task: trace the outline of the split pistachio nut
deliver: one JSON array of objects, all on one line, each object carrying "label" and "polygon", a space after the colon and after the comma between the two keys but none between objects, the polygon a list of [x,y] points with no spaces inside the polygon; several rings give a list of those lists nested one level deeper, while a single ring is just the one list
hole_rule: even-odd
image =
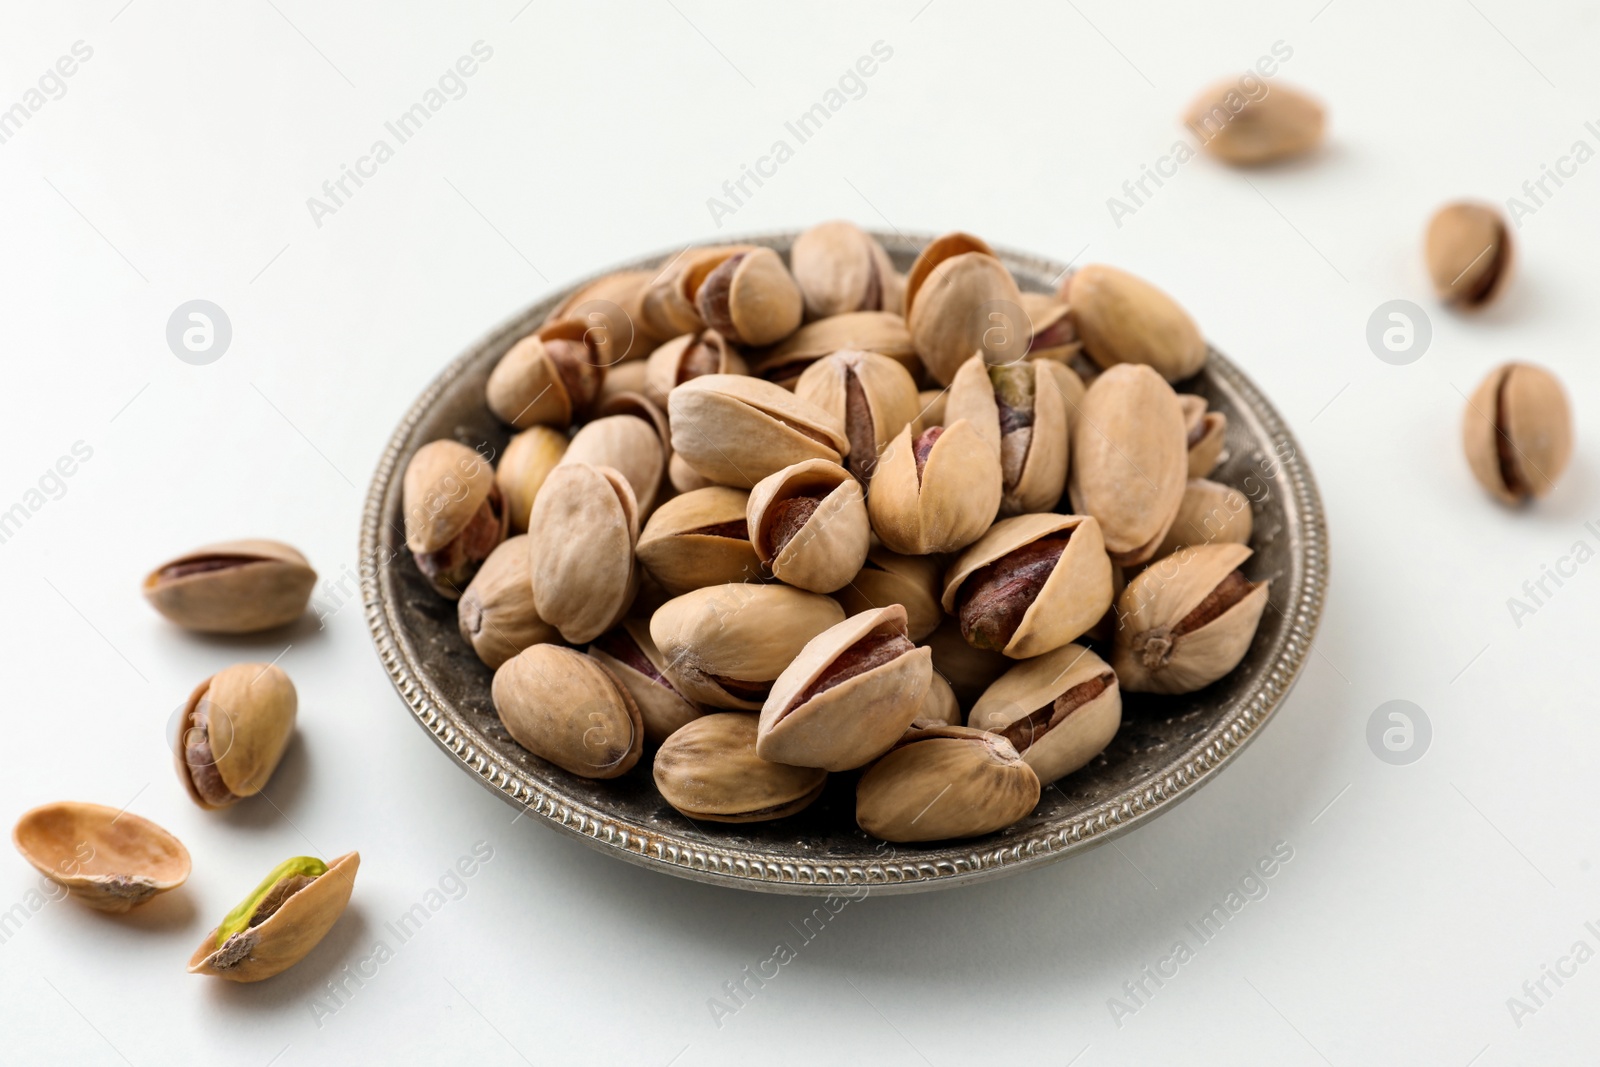
[{"label": "split pistachio nut", "polygon": [[1482,308],[1498,296],[1510,275],[1513,258],[1513,242],[1510,230],[1497,206],[1473,202],[1455,202],[1442,207],[1430,220],[1425,239],[1426,262],[1437,296],[1446,303],[1467,310]]},{"label": "split pistachio nut", "polygon": [[864,486],[870,482],[881,454],[904,427],[915,424],[921,412],[915,380],[903,365],[886,356],[849,348],[832,354],[808,366],[795,385],[796,395],[828,413],[844,427],[850,448],[845,465]]},{"label": "split pistachio nut", "polygon": [[638,505],[629,481],[615,468],[564,462],[551,473],[533,506],[527,544],[535,610],[539,618],[556,627],[567,642],[586,643],[611,628],[625,615],[638,589],[635,548],[639,532]]},{"label": "split pistachio nut", "polygon": [[869,548],[871,530],[861,484],[840,464],[815,459],[791,465],[761,480],[749,494],[746,515],[751,542],[762,563],[781,582],[816,593],[831,593],[845,586],[864,564]]},{"label": "split pistachio nut", "polygon": [[948,386],[960,366],[977,351],[982,353],[986,362],[1000,364],[1021,361],[1033,334],[1021,306],[1021,294],[1013,277],[984,241],[969,234],[954,232],[935,239],[924,248],[906,277],[905,315],[915,348],[932,377]]},{"label": "split pistachio nut", "polygon": [[637,541],[638,564],[668,593],[674,596],[707,586],[750,581],[760,578],[762,564],[751,542],[747,511],[750,493],[720,485],[688,490],[664,503],[648,520]]},{"label": "split pistachio nut", "polygon": [[1000,456],[987,438],[967,419],[957,419],[948,426],[932,426],[913,436],[913,426],[905,427],[880,457],[868,499],[868,511],[873,529],[885,546],[901,554],[918,555],[956,551],[976,541],[990,527],[1000,507],[1003,488]]},{"label": "split pistachio nut", "polygon": [[946,577],[941,605],[958,619],[963,636],[971,645],[1016,659],[1034,657],[1071,642],[1097,624],[1112,602],[1112,573],[1097,520],[1088,516],[1029,514],[1001,520],[956,559]]},{"label": "split pistachio nut", "polygon": [[644,287],[640,302],[641,319],[647,332],[664,340],[704,329],[707,324],[698,311],[690,280],[693,274],[703,279],[709,268],[699,269],[700,261],[719,262],[734,253],[751,251],[752,245],[712,246],[686,251],[663,264]]},{"label": "split pistachio nut", "polygon": [[631,415],[612,415],[594,419],[582,426],[572,438],[560,462],[564,464],[579,463],[614,469],[621,473],[633,491],[639,513],[648,514],[652,509],[665,474],[666,463],[665,446],[653,422]]},{"label": "split pistachio nut", "polygon": [[503,500],[508,520],[508,530],[513,533],[526,533],[533,502],[549,473],[561,460],[568,447],[568,439],[565,434],[548,427],[534,426],[513,436],[507,445],[494,472],[494,479]]},{"label": "split pistachio nut", "polygon": [[1125,363],[1149,365],[1170,383],[1194,376],[1204,365],[1208,349],[1197,325],[1187,312],[1166,293],[1133,274],[1105,265],[1093,264],[1077,269],[1062,282],[1061,295],[1071,309],[1072,320],[1086,352],[1104,370]]},{"label": "split pistachio nut", "polygon": [[714,374],[695,378],[674,388],[667,399],[674,452],[703,476],[718,484],[748,489],[772,473],[810,458],[839,463],[851,450],[842,422],[822,409],[775,384],[747,376]]},{"label": "split pistachio nut", "polygon": [[624,362],[640,360],[656,342],[666,339],[649,334],[643,321],[642,300],[645,289],[655,272],[644,270],[626,270],[607,274],[579,287],[568,297],[557,305],[546,318],[545,325],[571,319],[582,321],[587,327],[586,337],[596,352],[602,365],[614,369]]},{"label": "split pistachio nut", "polygon": [[189,961],[188,972],[245,983],[271,978],[303,960],[328,933],[347,907],[360,861],[359,853],[349,852],[327,862],[308,856],[294,857],[281,863],[206,936]]},{"label": "split pistachio nut", "polygon": [[482,563],[508,533],[509,518],[491,466],[474,450],[452,440],[436,440],[420,447],[409,462],[402,482],[402,505],[406,540],[420,572],[437,592],[449,599],[458,599]]},{"label": "split pistachio nut", "polygon": [[1560,381],[1545,368],[1525,363],[1506,363],[1492,370],[1470,397],[1463,419],[1462,442],[1472,472],[1481,485],[1504,504],[1517,505],[1548,495],[1566,468],[1573,450],[1572,416],[1567,395]]},{"label": "split pistachio nut", "polygon": [[143,583],[144,598],[164,617],[187,630],[209,633],[253,633],[288,624],[304,614],[318,577],[304,556],[292,547],[277,541],[254,539],[219,543],[202,547],[166,562],[148,574]]},{"label": "split pistachio nut", "polygon": [[1206,478],[1216,468],[1225,442],[1227,423],[1226,414],[1209,410],[1205,398],[1190,394],[1182,394],[1179,399],[1186,427],[1188,454],[1188,476],[1192,479]]},{"label": "split pistachio nut", "polygon": [[1064,492],[1068,466],[1069,444],[1067,399],[1055,375],[1072,373],[1049,362],[1027,361],[996,366],[985,363],[980,355],[971,357],[954,376],[946,402],[945,417],[952,422],[966,419],[989,441],[1000,457],[1002,478],[1001,516],[1053,510]]},{"label": "split pistachio nut", "polygon": [[202,808],[212,810],[227,807],[262,790],[280,762],[294,731],[297,709],[297,693],[287,674],[274,664],[243,663],[226,668],[199,684],[188,699],[173,744],[176,771],[191,799]]},{"label": "split pistachio nut", "polygon": [[1178,514],[1154,556],[1159,560],[1185,547],[1214,543],[1248,544],[1253,532],[1253,517],[1250,502],[1241,492],[1229,486],[1202,478],[1190,478]]},{"label": "split pistachio nut", "polygon": [[1105,661],[1082,645],[1068,644],[1014,666],[991,685],[973,706],[968,725],[1004,736],[1046,785],[1085,766],[1112,741],[1121,723],[1121,697],[1117,676]]},{"label": "split pistachio nut", "polygon": [[631,696],[640,713],[645,743],[658,746],[684,725],[703,714],[703,708],[679,692],[665,673],[666,661],[650,636],[647,619],[629,619],[592,642],[587,651]]},{"label": "split pistachio nut", "polygon": [[1074,425],[1069,493],[1074,512],[1097,518],[1111,561],[1126,566],[1150,560],[1177,515],[1187,480],[1188,462],[1187,436],[1181,405],[1171,387],[1151,367],[1129,363],[1110,367],[1089,386],[1082,405],[1082,416]]},{"label": "split pistachio nut", "polygon": [[857,785],[856,820],[862,831],[886,841],[911,843],[975,837],[1002,829],[1025,817],[1039,803],[1041,779],[1003,736],[979,729],[920,722],[910,727],[892,749],[863,773]]},{"label": "split pistachio nut", "polygon": [[178,839],[155,823],[127,811],[90,803],[65,801],[42,805],[25,812],[13,829],[13,842],[19,853],[42,875],[63,888],[72,898],[97,911],[122,914],[157,895],[183,885],[192,869],[189,853]]},{"label": "split pistachio nut", "polygon": [[1062,300],[1051,294],[1023,292],[1020,303],[1031,328],[1026,356],[1031,360],[1044,360],[1065,366],[1082,351],[1082,344],[1070,314],[1070,307]]},{"label": "split pistachio nut", "polygon": [[833,353],[848,350],[868,351],[893,359],[915,375],[922,369],[904,319],[900,314],[886,311],[859,311],[836,315],[806,324],[788,338],[753,358],[750,370],[756,376],[790,388],[811,364]]},{"label": "split pistachio nut", "polygon": [[587,325],[579,320],[564,320],[540,328],[511,347],[492,370],[486,386],[487,405],[500,420],[520,430],[539,424],[563,428],[586,416],[602,388],[607,367],[586,343]]},{"label": "split pistachio nut", "polygon": [[743,359],[719,332],[708,328],[674,338],[655,349],[647,359],[644,383],[645,395],[658,404],[664,404],[672,389],[686,381],[708,374],[747,374],[747,368]]},{"label": "split pistachio nut", "polygon": [[771,248],[757,247],[698,257],[685,272],[685,282],[701,321],[733,343],[758,347],[773,344],[792,334],[801,325],[804,297],[779,255]]},{"label": "split pistachio nut", "polygon": [[796,238],[789,254],[793,276],[802,293],[807,317],[817,319],[858,311],[900,311],[904,295],[904,280],[896,273],[886,252],[878,241],[854,224],[846,221],[830,221],[811,227]]},{"label": "split pistachio nut", "polygon": [[905,609],[895,605],[867,611],[844,620],[811,639],[775,682],[761,712],[756,750],[759,757],[777,763],[842,771],[862,767],[889,749],[918,715],[932,680],[931,651],[917,648],[907,636]]},{"label": "split pistachio nut", "polygon": [[1248,652],[1269,597],[1269,582],[1251,582],[1240,569],[1252,553],[1247,546],[1235,544],[1212,544],[1186,548],[1142,570],[1124,589],[1117,602],[1120,620],[1111,661],[1124,691],[1180,694],[1198,691],[1232,671]]},{"label": "split pistachio nut", "polygon": [[493,670],[530,645],[561,640],[559,630],[539,617],[536,609],[531,578],[530,548],[527,535],[517,535],[496,547],[458,601],[458,625],[460,633],[486,666]]},{"label": "split pistachio nut", "polygon": [[803,810],[821,795],[828,773],[818,768],[795,767],[763,760],[757,754],[758,716],[745,712],[721,712],[697,718],[674,733],[658,750],[653,765],[653,779],[663,798],[676,810],[693,820],[729,823],[749,823],[780,819]]},{"label": "split pistachio nut", "polygon": [[701,588],[671,599],[650,617],[650,634],[665,661],[666,673],[680,693],[700,703],[727,708],[760,710],[775,681],[811,639],[846,618],[838,603],[831,598],[782,585],[734,584]]},{"label": "split pistachio nut", "polygon": [[1256,166],[1274,163],[1309,153],[1322,142],[1326,118],[1322,106],[1304,93],[1281,83],[1273,83],[1262,95],[1248,93],[1238,77],[1219,81],[1202,91],[1190,107],[1184,119],[1209,153],[1235,166]]},{"label": "split pistachio nut", "polygon": [[596,659],[557,644],[532,645],[502,665],[495,673],[491,689],[493,705],[510,736],[526,750],[572,774],[591,779],[610,779],[624,774],[637,763],[645,740],[642,715],[629,690]]},{"label": "split pistachio nut", "polygon": [[922,641],[934,631],[945,617],[940,601],[942,581],[939,561],[934,557],[901,555],[879,545],[870,549],[861,570],[845,585],[832,594],[849,615],[854,615],[870,609],[899,605],[906,611],[908,636],[914,641]]}]

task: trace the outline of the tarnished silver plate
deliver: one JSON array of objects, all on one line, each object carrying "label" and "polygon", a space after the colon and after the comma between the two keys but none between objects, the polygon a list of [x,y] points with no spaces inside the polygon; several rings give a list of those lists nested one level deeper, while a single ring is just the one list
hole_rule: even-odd
[{"label": "tarnished silver plate", "polygon": [[[1216,685],[1185,698],[1126,697],[1122,728],[1106,752],[1088,767],[1047,789],[1033,815],[1001,833],[971,841],[932,846],[891,845],[869,838],[853,825],[853,775],[834,775],[822,798],[798,816],[770,823],[745,825],[695,824],[666,805],[652,784],[648,755],[629,776],[605,782],[577,778],[527,753],[510,739],[490,704],[491,675],[457,633],[456,606],[432,593],[403,545],[400,479],[415,448],[441,436],[500,451],[509,437],[483,403],[485,381],[498,358],[577,285],[533,305],[455,359],[405,413],[378,465],[364,508],[361,583],[368,619],[379,655],[410,712],[445,752],[486,787],[538,820],[617,857],[659,871],[710,883],[759,891],[821,895],[840,885],[870,885],[877,892],[911,892],[965,884],[1040,866],[1108,841],[1174,805],[1211,779],[1253,738],[1284,700],[1305,662],[1323,608],[1328,566],[1327,525],[1311,472],[1295,440],[1272,406],[1230,361],[1212,350],[1206,370],[1182,388],[1202,394],[1229,418],[1225,458],[1214,478],[1244,491],[1254,510],[1252,578],[1271,578],[1271,600],[1250,653],[1237,670]],[[1000,251],[1024,290],[1051,291],[1066,265],[1034,256]],[[900,269],[906,269],[926,235],[879,234]],[[794,233],[749,238],[787,253]],[[624,266],[647,269],[666,258],[654,255]]]}]

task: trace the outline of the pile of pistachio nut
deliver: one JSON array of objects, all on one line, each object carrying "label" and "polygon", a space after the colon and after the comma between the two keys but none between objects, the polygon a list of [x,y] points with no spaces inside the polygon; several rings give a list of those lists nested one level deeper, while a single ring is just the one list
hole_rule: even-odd
[{"label": "pile of pistachio nut", "polygon": [[460,631],[493,673],[492,702],[511,738],[542,759],[587,779],[624,776],[652,749],[654,781],[666,803],[693,820],[741,823],[789,817],[816,800],[829,773],[856,774],[856,820],[864,832],[895,843],[955,839],[995,832],[1030,814],[1044,786],[1089,764],[1116,735],[1124,692],[1189,694],[1229,674],[1249,650],[1268,597],[1268,583],[1248,577],[1252,510],[1239,490],[1208,480],[1224,445],[1226,418],[1175,387],[1202,370],[1208,349],[1192,318],[1164,292],[1121,270],[1094,264],[1074,271],[1055,294],[1025,293],[984,240],[958,232],[932,240],[902,277],[876,239],[850,223],[830,221],[800,235],[788,256],[750,244],[691,249],[655,270],[617,272],[579,289],[504,354],[487,380],[487,406],[518,432],[493,465],[480,446],[440,439],[417,449],[403,478],[405,536],[418,568],[442,597],[458,598]]}]

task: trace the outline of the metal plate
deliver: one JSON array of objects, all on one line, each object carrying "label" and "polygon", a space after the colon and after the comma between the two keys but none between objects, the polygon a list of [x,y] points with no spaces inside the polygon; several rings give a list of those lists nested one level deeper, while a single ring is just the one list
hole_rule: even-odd
[{"label": "metal plate", "polygon": [[[854,775],[833,775],[822,798],[799,815],[772,823],[741,825],[695,824],[666,805],[651,783],[649,753],[628,776],[605,782],[577,778],[528,753],[511,740],[491,706],[491,675],[457,633],[456,606],[431,592],[404,546],[401,513],[401,477],[415,448],[442,436],[500,451],[510,436],[484,405],[484,387],[492,366],[515,341],[533,329],[576,285],[539,302],[475,345],[448,366],[404,415],[381,459],[367,497],[362,528],[362,585],[367,617],[379,655],[410,712],[450,758],[509,803],[613,856],[662,872],[715,884],[768,892],[821,895],[840,885],[871,885],[875,892],[912,892],[966,884],[1048,864],[1124,833],[1195,792],[1237,754],[1281,705],[1306,660],[1323,607],[1328,565],[1326,521],[1309,466],[1275,410],[1233,363],[1212,350],[1205,370],[1181,389],[1203,395],[1229,418],[1225,456],[1214,478],[1244,491],[1254,510],[1252,579],[1271,578],[1270,604],[1248,656],[1231,675],[1199,693],[1173,699],[1126,694],[1123,724],[1111,746],[1088,767],[1047,788],[1034,814],[1004,831],[979,839],[933,846],[889,845],[859,832],[853,820]],[[1050,291],[1066,268],[1059,262],[1000,251],[1023,290]],[[877,234],[903,271],[915,255],[902,235]],[[794,233],[746,238],[787,253]],[[666,258],[654,255],[617,269],[649,268]]]}]

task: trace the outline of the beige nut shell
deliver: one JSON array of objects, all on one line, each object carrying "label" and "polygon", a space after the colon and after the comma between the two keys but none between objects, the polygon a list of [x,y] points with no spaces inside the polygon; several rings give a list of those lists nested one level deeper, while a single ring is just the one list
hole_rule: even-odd
[{"label": "beige nut shell", "polygon": [[263,922],[240,935],[250,940],[249,953],[235,963],[224,965],[219,960],[220,951],[216,945],[217,929],[213,929],[192,956],[188,965],[188,972],[245,983],[258,981],[275,976],[305,958],[326,935],[347,907],[360,862],[359,853],[349,852],[329,861],[327,870],[288,898],[278,910]]},{"label": "beige nut shell", "polygon": [[[678,692],[665,675],[666,663],[649,634],[647,619],[630,618],[623,621],[618,629],[590,644],[586,653],[604,667],[631,696],[641,715],[645,744],[659,745],[678,729],[704,713],[701,707]],[[619,658],[609,650],[613,637],[631,644],[636,655],[644,656],[655,675],[646,673],[627,659]]]},{"label": "beige nut shell", "polygon": [[187,881],[191,868],[189,852],[175,836],[149,820],[125,810],[92,803],[65,801],[41,805],[24,813],[13,829],[13,842],[20,855],[42,875],[63,888],[74,899],[95,910],[120,914]]},{"label": "beige nut shell", "polygon": [[925,640],[945,617],[940,602],[942,577],[940,563],[936,557],[901,555],[879,545],[870,549],[863,567],[848,583],[833,594],[848,614],[853,615],[870,609],[897,604],[906,609],[908,636],[915,642]]},{"label": "beige nut shell", "polygon": [[814,362],[832,353],[844,350],[870,351],[893,359],[914,374],[920,373],[921,366],[904,319],[900,314],[883,311],[860,311],[837,315],[806,324],[779,344],[765,350],[751,360],[751,373],[779,384],[790,386]]},{"label": "beige nut shell", "polygon": [[761,577],[761,562],[749,538],[704,532],[708,529],[746,523],[749,492],[722,486],[710,486],[686,491],[662,504],[647,522],[637,542],[637,558],[641,566],[668,593],[674,596],[705,586],[751,581]]},{"label": "beige nut shell", "polygon": [[1067,404],[1055,365],[1044,362],[1027,362],[1006,367],[1004,373],[1023,373],[1032,377],[1033,395],[1032,421],[1024,453],[1016,459],[1008,456],[1009,440],[1002,437],[999,407],[989,365],[976,355],[962,364],[951,383],[943,415],[952,422],[966,418],[990,442],[1002,460],[1002,473],[1015,470],[1016,478],[1004,477],[1000,514],[1006,516],[1054,510],[1065,490],[1069,456],[1069,425]]},{"label": "beige nut shell", "polygon": [[633,490],[640,516],[649,515],[664,477],[666,464],[665,447],[653,423],[632,415],[612,415],[595,419],[582,426],[572,438],[561,460],[561,464],[584,463],[597,467],[610,467],[620,472]]},{"label": "beige nut shell", "polygon": [[1044,785],[1084,767],[1112,741],[1121,723],[1121,694],[1115,673],[1103,659],[1082,645],[1068,644],[1016,665],[989,686],[973,707],[967,723],[972,727],[1000,733],[1045,708],[1077,686],[1100,678],[1107,682],[1104,691],[1067,712],[1058,722],[1053,715],[1031,731],[1018,749],[1023,761],[1033,768]]},{"label": "beige nut shell", "polygon": [[[757,555],[779,581],[813,592],[832,593],[846,585],[865,563],[872,534],[861,484],[840,465],[824,460],[808,460],[780,470],[760,481],[750,492],[746,513],[748,529]],[[822,494],[814,512],[782,548],[777,548],[773,526],[776,507],[793,497]]]},{"label": "beige nut shell", "polygon": [[674,453],[695,470],[715,483],[747,489],[779,469],[809,459],[824,459],[839,463],[850,449],[842,424],[817,406],[772,383],[746,376],[716,374],[697,377],[673,389],[668,399]]},{"label": "beige nut shell", "polygon": [[402,504],[407,546],[416,554],[435,552],[452,542],[476,515],[494,487],[494,470],[476,451],[456,441],[441,439],[422,445],[409,461],[402,483]]},{"label": "beige nut shell", "polygon": [[1024,762],[1009,741],[986,731],[930,723],[913,725],[898,744],[862,774],[857,787],[857,823],[865,833],[893,842],[920,842],[974,837],[1000,830],[1026,816],[1038,803],[1041,787],[1037,774]]},{"label": "beige nut shell", "polygon": [[[294,733],[297,711],[297,691],[286,673],[274,664],[242,663],[229,666],[198,685],[188,699],[172,743],[176,771],[191,799],[202,808],[213,811],[260,792],[280,762]],[[186,745],[191,727],[191,717],[201,703],[206,702],[207,729],[214,768],[232,798],[225,806],[211,803],[198,792],[186,756]]]},{"label": "beige nut shell", "polygon": [[828,774],[817,768],[799,768],[765,761],[756,755],[757,715],[741,712],[722,712],[701,717],[679,729],[661,747],[654,760],[653,779],[664,800],[690,819],[727,823],[769,821],[791,815],[807,807],[820,795]]},{"label": "beige nut shell", "polygon": [[530,645],[561,640],[559,631],[538,616],[533,595],[528,539],[526,535],[518,535],[503,542],[489,555],[458,602],[458,630],[484,664],[493,670]]},{"label": "beige nut shell", "polygon": [[960,365],[977,352],[982,352],[988,362],[1000,364],[1022,360],[1032,334],[1021,305],[1021,294],[1011,273],[982,241],[965,234],[949,234],[930,243],[919,256],[907,278],[906,318],[915,348],[930,373],[938,382],[949,384]]},{"label": "beige nut shell", "polygon": [[1202,478],[1190,478],[1178,514],[1154,556],[1158,560],[1189,546],[1213,543],[1248,544],[1253,532],[1253,517],[1250,502],[1244,495],[1232,487]]},{"label": "beige nut shell", "polygon": [[1572,418],[1567,395],[1559,380],[1544,368],[1524,363],[1508,363],[1494,369],[1475,390],[1465,409],[1462,426],[1463,447],[1475,478],[1500,502],[1513,505],[1547,495],[1565,470],[1573,450]]},{"label": "beige nut shell", "polygon": [[502,665],[495,673],[491,689],[494,706],[511,737],[523,748],[578,777],[607,780],[624,774],[635,765],[643,748],[644,730],[640,712],[627,689],[596,660],[569,648],[551,644],[532,645]]},{"label": "beige nut shell", "polygon": [[[902,364],[877,353],[854,349],[838,351],[813,363],[800,376],[795,386],[796,395],[829,413],[844,428],[851,445],[846,466],[863,483],[869,482],[879,456],[904,427],[916,424],[921,412],[915,380]],[[853,397],[859,397],[859,405],[853,404]]]},{"label": "beige nut shell", "polygon": [[531,512],[528,546],[535,607],[539,617],[557,628],[566,641],[583,644],[606,631],[622,618],[632,601],[638,583],[634,552],[639,530],[638,506],[626,477],[612,468],[576,463],[559,465],[545,482]]},{"label": "beige nut shell", "polygon": [[1174,299],[1142,278],[1110,266],[1091,264],[1078,269],[1062,283],[1062,292],[1085,350],[1100,367],[1108,369],[1123,362],[1151,366],[1171,383],[1196,374],[1206,363],[1207,346],[1197,324]]},{"label": "beige nut shell", "polygon": [[[271,540],[247,539],[207,545],[165,562],[144,578],[143,593],[149,603],[163,616],[185,629],[210,633],[251,633],[286,625],[304,614],[318,577],[304,556],[290,545]],[[225,559],[233,561],[230,566],[169,578],[163,576],[169,569],[192,563]]]},{"label": "beige nut shell", "polygon": [[1277,80],[1265,86],[1265,95],[1248,94],[1240,78],[1233,76],[1210,85],[1197,96],[1184,116],[1186,124],[1209,153],[1235,166],[1256,166],[1275,163],[1311,152],[1322,142],[1326,117],[1322,106],[1306,94]]},{"label": "beige nut shell", "polygon": [[887,547],[902,554],[919,555],[957,550],[977,540],[991,526],[1000,506],[1002,490],[999,456],[989,442],[968,420],[958,419],[947,426],[931,448],[919,479],[911,426],[905,427],[881,456],[868,499],[868,510],[874,532]]}]

